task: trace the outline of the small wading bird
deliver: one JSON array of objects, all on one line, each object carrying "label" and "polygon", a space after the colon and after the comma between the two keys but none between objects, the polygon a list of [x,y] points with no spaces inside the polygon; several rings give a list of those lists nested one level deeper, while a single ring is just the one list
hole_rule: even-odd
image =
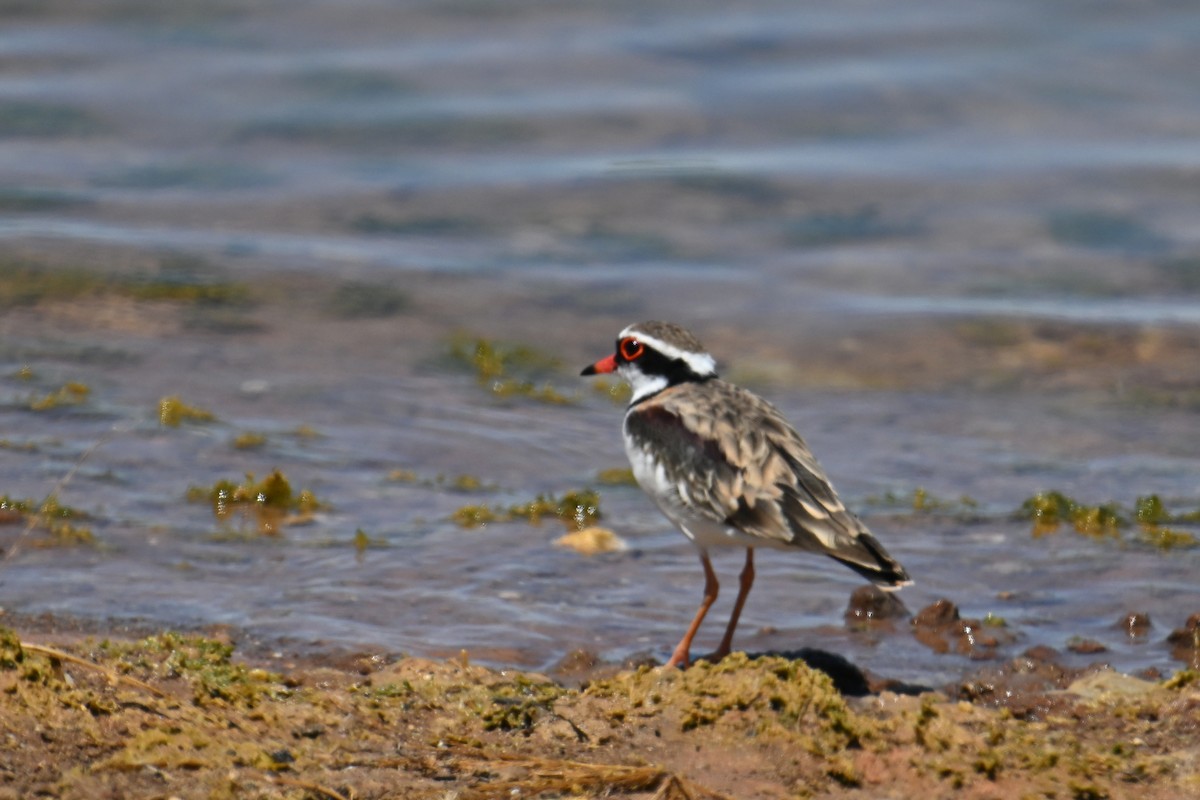
[{"label": "small wading bird", "polygon": [[734,630],[755,577],[753,555],[755,547],[801,550],[830,556],[888,591],[912,583],[903,567],[889,555],[858,518],[846,510],[802,438],[774,406],[749,391],[717,378],[715,361],[692,334],[676,324],[652,321],[629,326],[619,334],[614,353],[583,369],[582,376],[614,372],[632,387],[632,397],[623,422],[625,448],[636,480],[661,510],[698,548],[706,580],[703,599],[692,622],[667,664],[687,668],[692,640],[718,594],[719,584],[707,553],[711,546],[743,546],[747,552],[739,590],[726,631],[714,656],[720,659],[730,652]]}]

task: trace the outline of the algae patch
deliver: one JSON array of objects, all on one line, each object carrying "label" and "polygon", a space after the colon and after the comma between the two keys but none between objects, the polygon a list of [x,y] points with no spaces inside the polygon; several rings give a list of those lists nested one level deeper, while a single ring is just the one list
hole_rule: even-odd
[{"label": "algae patch", "polygon": [[250,450],[259,449],[265,446],[268,440],[265,434],[254,432],[243,432],[234,437],[232,444],[235,449],[244,450]]},{"label": "algae patch", "polygon": [[95,543],[91,528],[77,523],[87,519],[87,515],[81,511],[59,502],[57,495],[52,494],[39,504],[36,500],[13,498],[7,495],[0,496],[0,522],[25,523],[27,532],[43,535],[29,540],[25,543],[34,547],[59,547]]},{"label": "algae patch", "polygon": [[14,261],[0,262],[0,308],[26,307],[46,303],[74,301],[101,296],[122,297],[137,301],[164,302],[194,306],[246,306],[252,302],[249,289],[245,285],[212,279],[204,265],[187,258],[169,256],[162,259],[158,272],[134,274],[112,274],[76,267],[52,268],[30,262]]},{"label": "algae patch", "polygon": [[497,487],[494,483],[485,482],[483,478],[470,473],[462,473],[454,475],[448,475],[440,473],[432,477],[423,477],[414,470],[401,468],[390,471],[385,478],[390,482],[416,485],[428,488],[448,489],[455,492],[466,493],[485,491],[495,491]]},{"label": "algae patch", "polygon": [[291,694],[283,684],[281,676],[233,660],[234,646],[228,642],[199,636],[167,631],[130,644],[102,642],[99,650],[115,659],[118,669],[146,674],[159,679],[181,679],[191,687],[193,703],[198,706],[217,704],[252,709],[266,699],[283,699]]},{"label": "algae patch", "polygon": [[72,381],[66,383],[61,387],[47,394],[31,398],[28,405],[29,409],[33,411],[46,411],[60,408],[80,405],[87,401],[91,394],[91,388],[82,382]]},{"label": "algae patch", "polygon": [[326,506],[309,490],[294,491],[290,482],[280,470],[274,470],[262,480],[256,480],[253,474],[247,474],[244,481],[221,480],[208,488],[193,486],[187,490],[188,502],[206,502],[211,505],[214,516],[224,525],[237,517],[252,521],[258,533],[266,535],[276,535],[284,525],[302,523],[311,520],[315,512]]},{"label": "algae patch", "polygon": [[522,397],[550,404],[562,405],[576,402],[577,397],[565,395],[549,382],[548,376],[561,371],[561,361],[529,346],[499,343],[487,338],[459,334],[452,339],[449,348],[450,363],[472,370],[479,386],[498,398]]},{"label": "algae patch", "polygon": [[158,402],[158,417],[161,425],[168,427],[178,427],[184,422],[215,422],[216,416],[208,410],[188,405],[178,395],[164,397]]},{"label": "algae patch", "polygon": [[638,484],[631,468],[612,468],[599,471],[596,476],[596,482],[602,485],[615,486],[623,485],[626,486],[637,486]]},{"label": "algae patch", "polygon": [[726,723],[741,725],[749,723],[758,736],[782,737],[816,756],[861,747],[875,736],[873,723],[850,710],[828,676],[807,666],[804,662],[776,657],[748,658],[745,653],[734,653],[715,664],[701,660],[687,670],[659,670],[644,668],[589,687],[584,694],[625,697],[631,709],[671,708],[682,731]]},{"label": "algae patch", "polygon": [[1058,491],[1050,491],[1038,494],[1026,500],[1018,511],[1019,516],[1032,521],[1034,537],[1056,533],[1061,527],[1068,525],[1077,533],[1094,538],[1129,542],[1129,532],[1135,532],[1135,540],[1165,550],[1196,547],[1200,542],[1196,535],[1188,531],[1167,527],[1174,524],[1193,525],[1200,523],[1200,510],[1172,514],[1158,495],[1138,496],[1131,511],[1115,502],[1092,505],[1084,504]]},{"label": "algae patch", "polygon": [[889,509],[908,510],[915,514],[939,514],[961,517],[972,517],[978,513],[979,503],[973,498],[965,494],[956,499],[950,499],[939,497],[923,487],[915,487],[910,494],[905,494],[889,491],[882,495],[867,497],[866,504]]},{"label": "algae patch", "polygon": [[452,520],[464,528],[481,527],[493,522],[505,522],[523,519],[533,524],[539,524],[543,518],[556,518],[569,528],[580,531],[593,525],[601,516],[599,495],[595,491],[585,489],[568,491],[560,497],[540,494],[532,500],[503,507],[498,507],[481,504],[467,505],[460,508],[452,515]]}]

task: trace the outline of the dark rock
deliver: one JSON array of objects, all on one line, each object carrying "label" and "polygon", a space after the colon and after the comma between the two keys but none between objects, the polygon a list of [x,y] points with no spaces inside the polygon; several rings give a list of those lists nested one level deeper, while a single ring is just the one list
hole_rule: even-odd
[{"label": "dark rock", "polygon": [[590,672],[596,668],[601,662],[599,655],[593,651],[584,649],[577,649],[568,653],[556,664],[551,668],[550,672],[559,675],[573,675]]},{"label": "dark rock", "polygon": [[853,629],[861,629],[875,627],[894,628],[893,620],[907,618],[909,611],[894,593],[885,591],[875,585],[866,585],[855,590],[851,596],[844,617],[847,627]]},{"label": "dark rock", "polygon": [[1027,720],[1045,719],[1048,715],[1060,713],[1074,702],[1061,692],[1086,670],[1066,668],[1048,655],[1055,652],[1049,647],[1034,647],[1021,656],[1001,665],[981,670],[950,691],[951,696],[983,705],[1008,708],[1015,718]]},{"label": "dark rock", "polygon": [[813,648],[803,648],[799,650],[779,653],[783,658],[803,660],[808,666],[829,676],[837,690],[845,696],[864,696],[872,692],[865,674],[860,668],[842,656],[826,651]]},{"label": "dark rock", "polygon": [[1021,656],[1033,662],[1046,662],[1057,663],[1060,656],[1059,652],[1053,648],[1047,645],[1036,645],[1027,649]]},{"label": "dark rock", "polygon": [[1125,631],[1130,638],[1142,638],[1148,635],[1152,627],[1152,623],[1148,614],[1137,612],[1131,612],[1122,616],[1117,623],[1117,627]]},{"label": "dark rock", "polygon": [[1170,646],[1172,657],[1183,662],[1192,669],[1200,669],[1200,613],[1190,615],[1183,627],[1172,631],[1167,637],[1167,641]]},{"label": "dark rock", "polygon": [[988,659],[996,657],[996,649],[1002,641],[1008,642],[1013,640],[1013,634],[1001,628],[985,628],[981,620],[971,618],[965,619],[960,618],[958,609],[949,599],[940,599],[916,613],[912,621],[913,635],[919,642],[939,654],[954,652],[976,659]]},{"label": "dark rock", "polygon": [[1075,639],[1068,643],[1067,649],[1075,653],[1088,655],[1105,652],[1109,649],[1100,642],[1092,639],[1083,638],[1081,639]]},{"label": "dark rock", "polygon": [[959,620],[959,611],[956,605],[947,599],[943,598],[920,610],[913,619],[912,623],[914,627],[941,627]]}]

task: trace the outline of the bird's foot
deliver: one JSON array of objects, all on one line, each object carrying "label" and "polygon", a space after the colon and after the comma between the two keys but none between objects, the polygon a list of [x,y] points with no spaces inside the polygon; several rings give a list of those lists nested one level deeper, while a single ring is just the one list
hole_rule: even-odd
[{"label": "bird's foot", "polygon": [[690,665],[689,652],[685,649],[677,649],[664,666],[667,668],[687,669]]}]

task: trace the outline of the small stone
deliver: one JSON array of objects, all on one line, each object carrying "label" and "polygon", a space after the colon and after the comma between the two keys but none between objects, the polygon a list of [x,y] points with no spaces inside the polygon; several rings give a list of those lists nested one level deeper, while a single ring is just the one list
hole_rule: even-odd
[{"label": "small stone", "polygon": [[1027,659],[1031,661],[1043,663],[1057,663],[1059,656],[1058,651],[1047,645],[1035,645],[1024,651],[1023,656]]},{"label": "small stone", "polygon": [[887,592],[875,585],[866,585],[855,590],[851,596],[844,617],[846,624],[852,627],[861,626],[865,624],[902,618],[908,615],[908,610],[894,593]]},{"label": "small stone", "polygon": [[1183,627],[1175,630],[1166,638],[1170,646],[1172,657],[1183,662],[1191,669],[1200,669],[1200,614],[1192,614]]},{"label": "small stone", "polygon": [[959,611],[956,605],[947,599],[943,598],[920,610],[913,619],[912,623],[914,627],[937,628],[951,624],[959,619]]},{"label": "small stone", "polygon": [[585,555],[592,555],[600,553],[624,551],[628,548],[628,544],[612,531],[601,527],[594,526],[566,534],[554,541],[555,546],[571,548]]},{"label": "small stone", "polygon": [[593,651],[585,649],[577,649],[568,653],[552,668],[551,672],[556,673],[577,674],[587,672],[596,668],[601,662],[600,656]]},{"label": "small stone", "polygon": [[1158,688],[1155,683],[1137,678],[1107,668],[1084,676],[1070,684],[1066,691],[1085,697],[1092,698],[1115,695],[1126,696],[1134,696],[1148,693]]},{"label": "small stone", "polygon": [[1167,636],[1167,641],[1176,646],[1184,645],[1192,647],[1194,649],[1200,649],[1200,614],[1192,614],[1187,620],[1182,628],[1177,629]]},{"label": "small stone", "polygon": [[1075,653],[1089,655],[1099,653],[1106,652],[1108,648],[1098,641],[1091,639],[1084,638],[1082,639],[1074,639],[1068,643],[1067,649]]},{"label": "small stone", "polygon": [[1142,638],[1149,634],[1152,624],[1149,615],[1145,613],[1135,612],[1130,612],[1118,620],[1117,626],[1126,632],[1130,638]]}]

